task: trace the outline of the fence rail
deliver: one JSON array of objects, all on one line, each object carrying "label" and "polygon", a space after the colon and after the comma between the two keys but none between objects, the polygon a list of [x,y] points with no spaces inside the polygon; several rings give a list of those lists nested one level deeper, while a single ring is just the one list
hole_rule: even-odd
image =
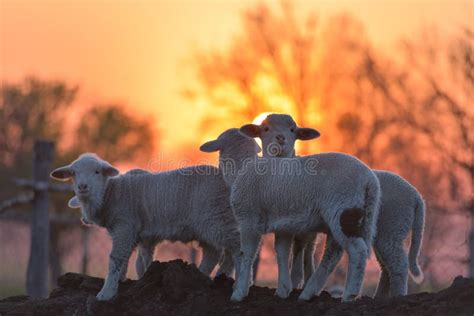
[{"label": "fence rail", "polygon": [[13,180],[16,185],[25,189],[29,189],[39,191],[62,192],[74,192],[73,189],[72,185],[68,184],[54,183],[50,183],[47,181],[38,181],[27,179],[15,178]]}]

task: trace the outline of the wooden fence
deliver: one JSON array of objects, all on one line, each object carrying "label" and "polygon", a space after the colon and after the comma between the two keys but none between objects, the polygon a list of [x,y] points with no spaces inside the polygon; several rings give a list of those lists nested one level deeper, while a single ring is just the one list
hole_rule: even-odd
[{"label": "wooden fence", "polygon": [[[72,185],[49,183],[49,174],[52,168],[54,153],[54,143],[46,140],[37,140],[34,145],[33,156],[33,179],[13,179],[14,183],[23,190],[14,197],[0,203],[0,219],[11,219],[23,221],[30,220],[31,226],[31,240],[29,257],[26,278],[26,288],[28,296],[32,298],[45,298],[48,296],[49,240],[49,233],[50,221],[54,220],[73,224],[77,224],[81,221],[67,217],[60,217],[50,218],[48,196],[49,192],[73,192]],[[21,216],[25,214],[8,214],[7,211],[20,204],[32,204],[32,209],[31,216]]]}]

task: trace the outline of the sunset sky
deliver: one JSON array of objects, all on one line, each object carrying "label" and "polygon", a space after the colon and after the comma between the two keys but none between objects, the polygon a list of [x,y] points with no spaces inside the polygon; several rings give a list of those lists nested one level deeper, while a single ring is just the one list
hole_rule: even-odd
[{"label": "sunset sky", "polygon": [[[219,0],[118,1],[106,0],[65,0],[61,1],[41,0],[0,0],[0,72],[2,80],[17,81],[30,74],[46,79],[60,79],[82,86],[78,102],[89,104],[96,102],[117,102],[130,105],[137,114],[154,115],[157,125],[163,132],[162,151],[172,151],[190,140],[203,141],[196,134],[196,127],[204,105],[199,106],[180,96],[180,91],[192,77],[186,65],[195,49],[222,48],[240,31],[240,13],[257,3],[253,1]],[[434,26],[448,34],[464,23],[473,23],[473,6],[471,1],[454,0],[342,1],[328,1],[296,1],[294,7],[300,15],[315,10],[323,20],[336,13],[347,12],[363,22],[373,43],[389,51],[402,37],[413,37],[425,27]],[[269,6],[278,6],[278,1],[268,1]],[[231,127],[224,122],[223,128]]]},{"label": "sunset sky", "polygon": [[[81,87],[72,114],[67,117],[66,131],[72,132],[74,126],[81,118],[77,113],[96,104],[124,104],[131,113],[152,119],[159,134],[157,150],[152,157],[116,161],[121,172],[136,166],[158,171],[195,164],[216,163],[217,154],[200,153],[198,146],[228,128],[235,127],[262,112],[304,109],[292,116],[321,132],[321,137],[313,142],[297,141],[296,154],[302,155],[328,151],[342,151],[355,155],[373,168],[394,171],[405,177],[419,189],[428,205],[427,219],[421,263],[425,265],[429,284],[418,289],[428,290],[447,285],[455,275],[467,273],[468,229],[474,230],[474,220],[469,224],[466,210],[472,202],[472,137],[469,122],[474,121],[472,101],[472,77],[462,61],[472,52],[472,36],[462,31],[464,26],[474,31],[474,0],[289,0],[293,5],[297,25],[313,31],[306,19],[313,11],[317,16],[315,31],[305,38],[289,26],[291,19],[270,19],[273,13],[281,15],[281,1],[219,0],[0,0],[0,78],[1,82],[20,83],[28,75],[43,80],[58,80]],[[2,233],[14,242],[0,249],[0,257],[11,258],[8,270],[0,271],[0,282],[14,270],[23,287],[27,260],[22,260],[19,268],[19,258],[27,258],[28,236],[26,229],[0,222],[7,229]],[[273,282],[277,269],[274,253],[269,246],[263,255],[260,279]],[[247,29],[243,28],[243,12],[257,7],[260,2],[270,7],[272,14],[255,15],[247,20]],[[208,95],[196,93],[197,98],[186,98],[183,94],[193,95],[199,79],[193,71],[201,65],[201,81],[207,81]],[[160,252],[158,259],[187,258],[188,249],[170,246],[168,254]],[[406,63],[401,47],[404,38],[416,47]],[[343,12],[354,19],[357,23],[336,24],[331,18]],[[379,272],[373,255],[368,275],[374,284]],[[106,260],[102,241],[111,244],[105,233],[96,244],[97,252]],[[25,127],[16,125],[13,129],[4,128],[5,139],[12,140],[12,135]],[[62,138],[62,146],[75,146],[70,133]],[[19,257],[1,254],[18,253],[18,240],[25,255]],[[79,260],[74,260],[72,271],[79,271]],[[212,52],[201,56],[209,57],[198,60],[196,52]],[[105,270],[92,272],[103,276],[107,265],[97,265]],[[89,138],[74,135],[89,146]],[[129,137],[129,143],[148,144]],[[442,40],[434,45],[431,37]],[[430,58],[435,51],[442,57]],[[83,252],[77,248],[71,256]],[[354,49],[361,42],[364,49]],[[11,167],[7,174],[17,174]],[[438,91],[447,92],[443,99]],[[365,30],[358,29],[360,21]],[[471,115],[468,122],[464,113]]]}]

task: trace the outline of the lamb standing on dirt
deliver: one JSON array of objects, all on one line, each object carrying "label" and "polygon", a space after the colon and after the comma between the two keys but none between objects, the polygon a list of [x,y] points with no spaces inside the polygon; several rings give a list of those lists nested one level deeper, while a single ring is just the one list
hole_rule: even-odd
[{"label": "lamb standing on dirt", "polygon": [[223,249],[231,253],[237,268],[239,264],[240,238],[237,225],[233,217],[229,202],[229,192],[218,169],[211,166],[196,166],[167,172],[126,175],[119,176],[119,171],[108,163],[93,154],[84,154],[68,166],[59,168],[50,173],[53,178],[65,181],[72,178],[76,196],[81,208],[82,216],[86,221],[106,228],[111,236],[113,244],[110,256],[108,273],[104,286],[97,296],[98,300],[108,300],[116,294],[123,267],[127,263],[133,249],[137,244],[151,242],[158,240],[166,240],[187,242],[195,240],[207,246],[209,251],[214,251],[214,267]]},{"label": "lamb standing on dirt", "polygon": [[[282,158],[258,159],[247,154],[255,144],[254,140],[239,134],[238,129],[230,129],[221,134],[217,139],[200,146],[203,151],[220,151],[220,163],[234,160],[238,171],[231,173],[223,172],[227,183],[231,184],[231,204],[240,228],[242,257],[239,276],[231,300],[241,302],[248,294],[252,265],[263,233],[275,232],[275,247],[277,254],[279,273],[278,289],[282,293],[292,291],[288,265],[293,235],[299,235],[322,230],[329,229],[328,245],[338,245],[349,253],[349,265],[343,301],[354,300],[360,293],[365,269],[366,261],[375,231],[380,193],[379,183],[373,172],[365,165],[354,157],[339,153],[328,153],[296,158]],[[307,301],[322,290],[338,252],[326,251],[328,265],[321,264],[317,271],[311,276],[299,298]],[[341,222],[345,213],[357,213],[363,216],[362,232],[358,234],[344,228]]]},{"label": "lamb standing on dirt", "polygon": [[[379,180],[381,188],[381,203],[377,225],[377,233],[374,240],[374,250],[382,270],[375,296],[380,297],[403,295],[407,295],[408,270],[416,283],[421,283],[423,275],[417,263],[417,259],[420,249],[424,226],[425,206],[420,193],[409,183],[401,177],[389,171],[373,170]],[[271,114],[259,125],[250,124],[243,127],[243,132],[250,137],[258,137],[262,140],[263,154],[288,157],[294,155],[294,144],[296,139],[311,139],[311,130],[298,128],[291,116],[282,114]],[[312,269],[307,267],[309,261],[307,257],[313,258],[312,248],[315,243],[310,241],[305,248],[305,281],[307,281],[306,269]],[[408,259],[403,247],[403,243],[409,232],[412,228],[412,237]],[[293,285],[299,280],[295,277],[294,268],[292,268],[292,277]],[[296,257],[295,261],[299,262]]]},{"label": "lamb standing on dirt", "polygon": [[[261,139],[263,151],[263,157],[269,157],[290,158],[295,157],[295,140],[307,140],[314,139],[320,136],[319,132],[311,128],[302,128],[297,126],[291,116],[283,114],[269,114],[260,125],[252,124],[245,125],[241,128],[241,132],[247,136],[253,138],[257,137]],[[312,232],[310,233],[294,237],[292,248],[291,280],[293,288],[302,288],[314,271],[314,256],[317,233]],[[283,293],[284,298],[290,293]],[[280,293],[276,294],[281,297]]]}]

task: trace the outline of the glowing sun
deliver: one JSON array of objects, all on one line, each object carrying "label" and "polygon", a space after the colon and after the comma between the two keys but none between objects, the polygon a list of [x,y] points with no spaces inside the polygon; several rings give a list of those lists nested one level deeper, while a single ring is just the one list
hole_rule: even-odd
[{"label": "glowing sun", "polygon": [[252,123],[258,125],[260,125],[265,119],[269,114],[273,114],[273,112],[264,112],[260,114],[256,117],[255,118]]}]

